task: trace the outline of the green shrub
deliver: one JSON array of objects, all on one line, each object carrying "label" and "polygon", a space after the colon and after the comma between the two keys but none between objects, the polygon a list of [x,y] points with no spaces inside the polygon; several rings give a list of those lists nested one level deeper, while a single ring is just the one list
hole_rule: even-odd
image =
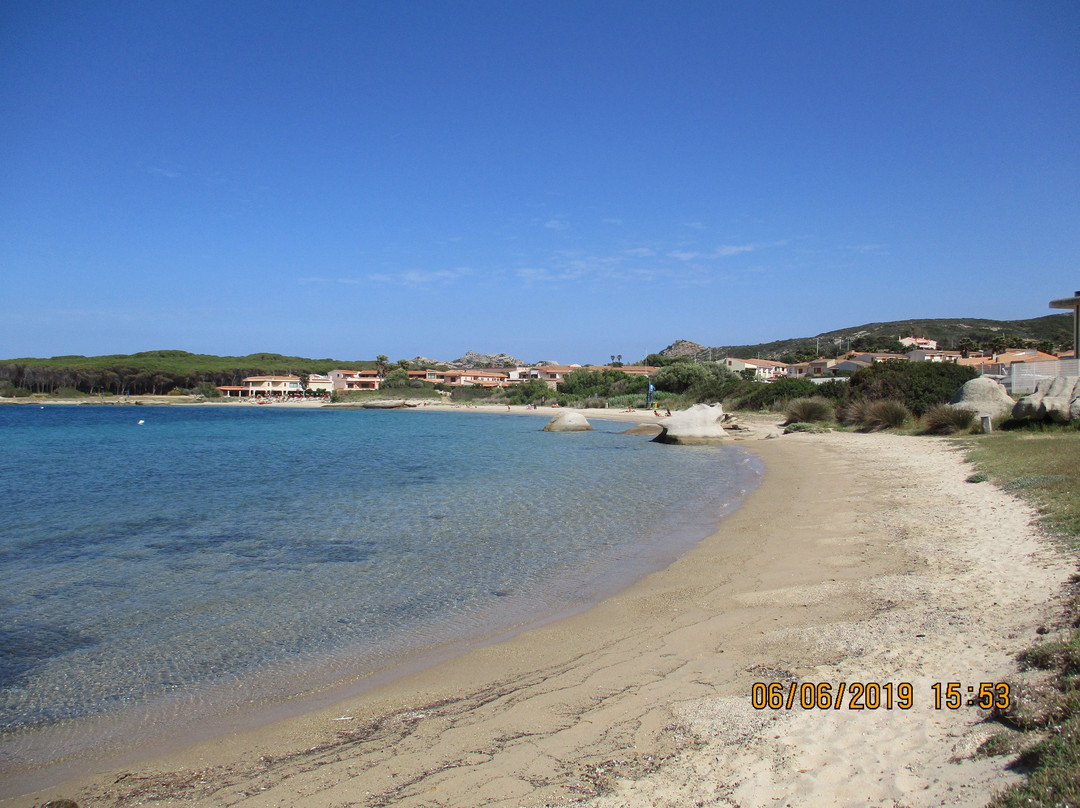
[{"label": "green shrub", "polygon": [[629,408],[636,409],[644,409],[647,405],[646,397],[641,394],[627,394],[629,395],[614,396],[607,399],[607,407],[610,409],[617,409],[621,410]]},{"label": "green shrub", "polygon": [[947,404],[935,404],[928,408],[922,419],[922,431],[926,434],[948,435],[970,430],[975,422],[976,414],[972,410],[954,407]]},{"label": "green shrub", "polygon": [[554,391],[543,381],[536,379],[531,379],[519,384],[513,385],[507,389],[507,397],[510,403],[521,405],[540,401],[544,397],[551,399],[554,395]]},{"label": "green shrub", "polygon": [[399,367],[386,373],[380,384],[380,389],[409,387],[412,380],[405,369]]},{"label": "green shrub", "polygon": [[680,362],[663,368],[655,373],[652,377],[652,381],[657,390],[675,393],[683,393],[696,385],[707,382],[709,374],[703,365],[689,362]]},{"label": "green shrub", "polygon": [[776,411],[784,410],[789,401],[800,398],[811,398],[819,395],[817,385],[806,379],[782,378],[772,382],[753,382],[745,383],[741,391],[735,395],[733,403],[736,409],[755,410],[770,409]]},{"label": "green shrub", "polygon": [[611,396],[638,393],[644,394],[648,390],[649,378],[639,375],[630,375],[618,369],[605,369],[601,371],[582,368],[568,372],[558,387],[559,392],[572,398],[582,400],[595,396],[606,398]]},{"label": "green shrub", "polygon": [[819,396],[806,397],[794,399],[788,402],[786,409],[786,424],[819,422],[833,420],[834,410],[832,403],[823,397]]},{"label": "green shrub", "polygon": [[892,399],[902,403],[914,414],[921,416],[933,405],[947,403],[964,383],[978,375],[974,368],[949,363],[915,362],[889,362],[876,364],[856,371],[848,380],[848,400],[871,400]]},{"label": "green shrub", "polygon": [[1003,731],[994,734],[981,744],[976,751],[976,757],[1000,756],[1014,754],[1019,750],[1022,737],[1016,732]]}]

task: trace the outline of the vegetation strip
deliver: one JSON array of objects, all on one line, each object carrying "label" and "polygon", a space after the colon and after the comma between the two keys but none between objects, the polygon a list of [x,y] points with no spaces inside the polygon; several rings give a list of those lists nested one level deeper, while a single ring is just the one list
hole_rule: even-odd
[{"label": "vegetation strip", "polygon": [[[996,712],[995,717],[1007,728],[990,738],[979,751],[983,754],[1016,756],[1011,766],[1027,772],[1028,779],[1001,792],[990,802],[991,808],[1023,808],[1080,805],[1080,576],[1073,576],[1072,590],[1057,624],[1039,629],[1047,640],[1018,654],[1021,670],[1014,683],[1015,700],[1008,710]],[[1073,556],[1080,554],[1080,434],[1077,428],[1030,425],[1025,428],[960,440],[980,472],[969,479],[970,483],[988,480],[1029,501],[1038,511],[1044,528]]]}]

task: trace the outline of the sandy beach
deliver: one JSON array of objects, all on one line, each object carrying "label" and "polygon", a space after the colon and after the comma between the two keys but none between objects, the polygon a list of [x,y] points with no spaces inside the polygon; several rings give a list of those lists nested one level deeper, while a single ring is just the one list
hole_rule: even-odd
[{"label": "sandy beach", "polygon": [[[1063,584],[1076,568],[1037,533],[1032,510],[990,485],[965,483],[970,469],[947,441],[882,434],[796,434],[765,440],[776,424],[755,420],[732,439],[761,457],[767,472],[763,482],[709,539],[668,567],[586,611],[465,652],[365,693],[290,719],[222,737],[3,802],[1,806],[35,806],[63,796],[87,806],[554,806],[585,804],[599,806],[979,806],[1015,778],[1001,758],[972,759],[972,751],[997,728],[978,707],[935,710],[933,684],[1000,682],[1015,670],[1014,654],[1034,641],[1037,627],[1053,621]],[[794,683],[875,683],[894,695],[892,708],[853,709],[847,697],[839,709],[752,709],[753,683],[779,683],[784,693]],[[901,710],[896,687],[909,683],[912,707]]]}]

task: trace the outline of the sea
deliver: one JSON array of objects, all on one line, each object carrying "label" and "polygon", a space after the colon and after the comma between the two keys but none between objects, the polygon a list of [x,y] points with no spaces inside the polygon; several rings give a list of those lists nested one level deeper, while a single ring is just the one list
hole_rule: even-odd
[{"label": "sea", "polygon": [[437,652],[444,654],[585,608],[670,562],[702,540],[759,480],[763,469],[753,455],[733,446],[674,447],[625,432],[629,424],[592,417],[593,432],[544,433],[546,418],[474,411],[378,410],[232,406],[13,405],[0,407],[0,773],[181,735],[217,716],[253,713],[346,680],[358,681]]}]

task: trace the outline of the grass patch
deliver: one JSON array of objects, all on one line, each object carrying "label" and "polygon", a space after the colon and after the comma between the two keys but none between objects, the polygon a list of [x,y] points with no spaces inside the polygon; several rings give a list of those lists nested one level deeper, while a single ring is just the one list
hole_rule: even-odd
[{"label": "grass patch", "polygon": [[985,757],[1009,755],[1015,754],[1021,750],[1020,737],[1019,733],[1004,731],[994,734],[980,745],[976,752],[976,757]]},{"label": "grass patch", "polygon": [[[1057,632],[1055,638],[1027,649],[1018,656],[1021,668],[1037,672],[1034,684],[1018,683],[1009,711],[996,717],[1021,731],[991,736],[980,750],[980,754],[1011,754],[1019,749],[1019,764],[1029,773],[1026,780],[995,795],[990,808],[1021,808],[1080,805],[1080,628],[1080,578],[1073,577],[1074,594],[1064,612],[1065,633]],[[1080,436],[1075,429],[1050,430],[1034,427],[957,440],[977,466],[977,473],[968,478],[988,479],[1032,504],[1039,511],[1042,526],[1061,540],[1069,553],[1080,554]]]},{"label": "grass patch", "polygon": [[991,808],[1030,808],[1041,806],[1052,808],[1080,805],[1080,717],[1075,717],[1060,726],[1045,739],[1021,754],[1020,762],[1031,770],[1028,781],[1023,784],[1009,788],[995,797],[990,804]]},{"label": "grass patch", "polygon": [[1044,527],[1053,534],[1067,540],[1075,550],[1080,548],[1080,434],[1074,430],[1034,430],[999,432],[963,441],[969,448],[969,456],[979,470],[1003,488],[1024,498],[1038,510]]},{"label": "grass patch", "polygon": [[802,432],[809,433],[826,433],[828,429],[820,424],[801,422],[794,422],[785,425],[784,433],[787,434]]}]

